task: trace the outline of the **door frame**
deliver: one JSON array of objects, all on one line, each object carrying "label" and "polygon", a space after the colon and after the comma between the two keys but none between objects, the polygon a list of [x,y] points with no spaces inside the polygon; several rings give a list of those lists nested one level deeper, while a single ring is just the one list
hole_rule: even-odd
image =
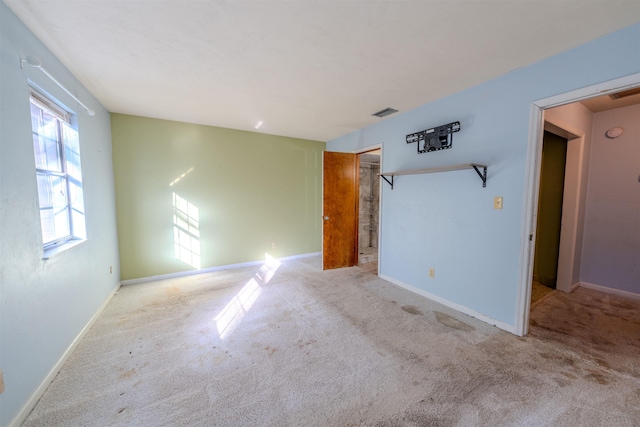
[{"label": "door frame", "polygon": [[585,132],[557,120],[544,117],[544,130],[555,134],[567,139],[567,154],[566,159],[561,224],[559,246],[558,265],[556,279],[556,289],[565,292],[572,292],[577,286],[572,283],[578,237],[579,232],[578,227],[581,210],[581,198],[584,156]]},{"label": "door frame", "polygon": [[[576,201],[579,201],[579,193],[574,192],[580,189],[580,178],[582,175],[581,163],[582,158],[580,150],[576,150],[571,151],[569,147],[569,138],[563,135],[559,128],[553,126],[553,130],[549,130],[550,125],[544,114],[544,124],[542,145],[544,150],[545,138],[545,133],[548,132],[562,139],[565,146],[565,160],[562,166],[564,174],[563,181],[562,201],[559,221],[561,225],[557,235],[558,239],[558,256],[555,261],[556,265],[555,277],[556,281],[554,289],[559,290],[564,286],[564,282],[568,280],[570,283],[572,274],[566,277],[566,266],[567,262],[565,254],[562,253],[564,249],[568,249],[566,242],[571,241],[575,243],[575,236],[567,232],[573,229],[565,220],[567,217],[570,220],[577,219],[579,212],[579,203],[574,206],[570,206],[569,199],[572,195],[578,196]],[[579,165],[576,176],[569,176],[568,170],[575,171],[570,166],[572,160],[576,160]],[[534,271],[535,269],[535,256],[538,251],[538,231],[536,228],[535,243],[533,248],[534,256]],[[541,166],[540,179],[543,180],[543,154],[541,157]],[[545,193],[542,187],[537,197],[539,201],[541,195],[540,192]],[[559,276],[561,272],[563,273],[562,284]],[[571,158],[577,154],[581,157],[575,159]],[[568,215],[570,209],[574,215]],[[572,269],[569,269],[568,273],[572,273]],[[559,263],[562,258],[563,264]],[[537,229],[538,223],[535,224]],[[533,281],[534,273],[531,282]]]},{"label": "door frame", "polygon": [[[634,88],[640,86],[640,72],[626,76],[532,102],[530,108],[529,133],[525,169],[525,192],[521,234],[521,244],[519,258],[519,280],[514,333],[524,337],[528,332],[530,308],[531,286],[531,279],[533,272],[533,260],[535,240],[541,160],[542,140],[544,125],[544,110],[602,95]],[[572,249],[575,256],[575,239],[573,239]],[[577,228],[573,231],[578,232]]]},{"label": "door frame", "polygon": [[[377,269],[377,275],[379,275],[381,270],[381,248],[382,246],[381,241],[382,219],[382,181],[380,179],[378,191],[378,204],[379,202],[378,211],[378,220],[377,235],[378,251],[377,258],[378,262]],[[383,143],[379,143],[374,145],[358,149],[354,152],[358,160],[357,164],[359,168],[360,155],[372,151],[380,150],[380,174],[383,170],[382,166],[383,164]],[[356,214],[358,218],[356,218],[357,228],[357,232],[356,237],[359,245],[359,239],[360,227],[359,220],[359,210],[357,210]],[[358,193],[359,191],[359,184],[358,186]],[[358,177],[359,175],[359,169],[358,171]]]},{"label": "door frame", "polygon": [[[359,168],[359,155],[369,151],[380,150],[380,169],[382,172],[383,158],[383,142],[351,151],[342,151],[342,152],[352,154],[356,156],[356,163],[355,167]],[[379,217],[378,222],[378,270],[377,274],[379,275],[381,268],[381,249],[382,245],[381,240],[382,218],[383,218],[381,207],[382,207],[382,186],[380,182],[379,195],[379,206],[378,213]],[[356,256],[356,266],[358,261],[358,238],[359,234],[358,225],[358,217],[355,218],[356,226],[355,244]],[[321,194],[324,195],[324,155],[323,153],[322,178]],[[359,192],[359,170],[356,171],[356,191]],[[324,245],[324,221],[322,218],[321,239]],[[322,197],[321,211],[323,218],[325,214],[324,197]],[[356,195],[356,209],[358,203],[359,197]],[[323,264],[324,262],[324,247],[323,248]],[[358,215],[357,209],[354,214]]]},{"label": "door frame", "polygon": [[[382,253],[381,249],[382,247],[382,180],[380,180],[378,191],[378,269],[377,274],[380,275],[382,259],[380,256]],[[359,148],[353,152],[358,159],[358,166],[360,163],[360,154],[370,151],[380,150],[380,172],[382,172],[383,158],[384,149],[381,147],[384,145],[381,141],[380,143]],[[356,218],[356,225],[358,233],[360,233],[360,222],[359,218]],[[358,171],[358,193],[360,190],[360,171]]]}]

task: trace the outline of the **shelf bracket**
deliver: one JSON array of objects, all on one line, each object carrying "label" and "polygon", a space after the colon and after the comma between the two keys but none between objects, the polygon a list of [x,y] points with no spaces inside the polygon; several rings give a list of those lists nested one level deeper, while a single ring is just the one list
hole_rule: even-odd
[{"label": "shelf bracket", "polygon": [[395,176],[391,175],[391,181],[384,175],[380,175],[391,187],[392,191],[393,189],[394,181],[394,177]]},{"label": "shelf bracket", "polygon": [[476,165],[473,165],[473,167],[476,172],[482,181],[483,183],[483,188],[487,187],[486,186],[487,174],[487,166],[483,167],[483,173],[481,173]]}]

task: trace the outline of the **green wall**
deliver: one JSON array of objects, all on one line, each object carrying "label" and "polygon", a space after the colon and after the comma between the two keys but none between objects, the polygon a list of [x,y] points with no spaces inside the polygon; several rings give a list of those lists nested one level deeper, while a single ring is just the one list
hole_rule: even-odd
[{"label": "green wall", "polygon": [[266,253],[276,258],[321,251],[321,198],[322,154],[326,143],[257,133],[117,114],[111,114],[111,120],[121,278],[125,280],[218,266],[262,260]]}]

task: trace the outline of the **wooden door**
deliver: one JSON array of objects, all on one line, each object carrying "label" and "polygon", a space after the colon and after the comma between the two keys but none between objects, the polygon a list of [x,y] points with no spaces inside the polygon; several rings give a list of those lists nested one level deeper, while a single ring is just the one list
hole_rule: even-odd
[{"label": "wooden door", "polygon": [[325,151],[323,161],[323,270],[354,266],[357,262],[357,190],[358,186],[357,155],[349,153],[337,153]]}]

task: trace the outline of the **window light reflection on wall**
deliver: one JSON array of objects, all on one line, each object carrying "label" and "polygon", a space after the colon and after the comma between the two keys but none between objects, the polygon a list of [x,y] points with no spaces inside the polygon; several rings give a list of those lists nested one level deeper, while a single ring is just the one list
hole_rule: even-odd
[{"label": "window light reflection on wall", "polygon": [[171,188],[174,184],[175,184],[182,180],[185,177],[194,170],[194,167],[192,167],[183,173],[177,178],[169,184]]},{"label": "window light reflection on wall", "polygon": [[199,212],[198,208],[174,192],[173,197],[174,252],[176,258],[197,269],[201,269],[200,233],[199,228]]}]

